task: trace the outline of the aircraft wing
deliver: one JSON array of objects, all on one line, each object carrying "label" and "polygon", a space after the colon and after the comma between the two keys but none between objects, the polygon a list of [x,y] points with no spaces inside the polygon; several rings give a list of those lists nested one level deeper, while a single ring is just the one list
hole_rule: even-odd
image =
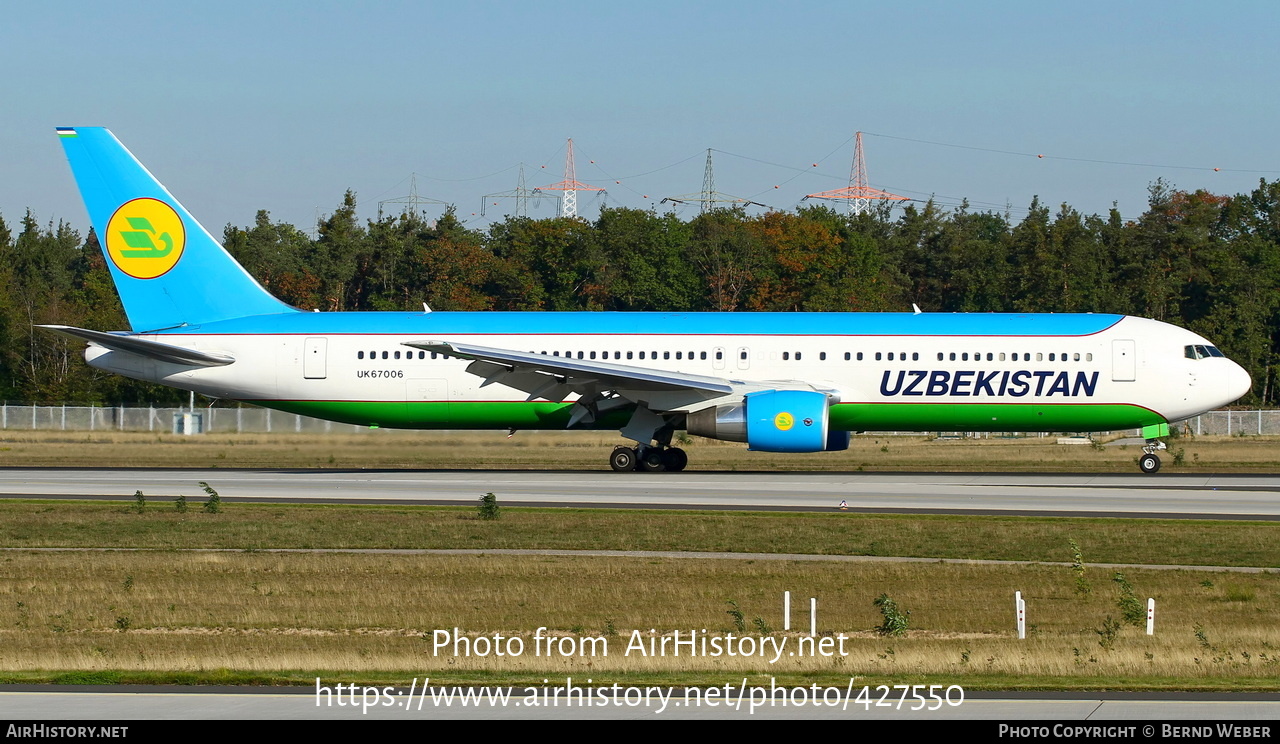
[{"label": "aircraft wing", "polygon": [[199,351],[148,340],[133,336],[110,333],[59,325],[38,325],[37,327],[68,337],[92,343],[111,350],[131,354],[164,362],[190,366],[202,367],[225,366],[233,363],[235,359],[228,355]]},{"label": "aircraft wing", "polygon": [[742,383],[721,378],[590,360],[578,359],[443,341],[412,341],[404,345],[462,359],[473,360],[466,370],[485,379],[484,385],[498,383],[530,393],[530,398],[562,399],[564,393],[571,392],[586,396],[606,390],[663,393],[692,393],[694,399],[704,400],[750,389]]}]

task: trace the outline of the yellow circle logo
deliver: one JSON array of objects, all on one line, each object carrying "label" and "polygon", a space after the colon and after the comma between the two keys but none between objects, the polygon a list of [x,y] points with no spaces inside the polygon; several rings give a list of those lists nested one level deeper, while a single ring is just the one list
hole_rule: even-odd
[{"label": "yellow circle logo", "polygon": [[777,414],[774,420],[775,427],[782,431],[786,431],[793,427],[794,423],[794,418],[789,412],[782,412]]},{"label": "yellow circle logo", "polygon": [[107,226],[106,246],[107,252],[115,266],[127,275],[139,279],[151,279],[163,275],[174,267],[182,255],[185,245],[185,228],[181,219],[174,209],[164,202],[151,198],[138,198],[125,203],[113,214]]}]

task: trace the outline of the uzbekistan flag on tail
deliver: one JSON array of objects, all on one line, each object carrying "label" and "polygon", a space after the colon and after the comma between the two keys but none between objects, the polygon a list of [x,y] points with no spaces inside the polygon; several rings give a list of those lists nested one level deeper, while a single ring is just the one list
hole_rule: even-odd
[{"label": "uzbekistan flag on tail", "polygon": [[69,127],[57,127],[56,131],[59,137],[77,137],[76,129]]}]

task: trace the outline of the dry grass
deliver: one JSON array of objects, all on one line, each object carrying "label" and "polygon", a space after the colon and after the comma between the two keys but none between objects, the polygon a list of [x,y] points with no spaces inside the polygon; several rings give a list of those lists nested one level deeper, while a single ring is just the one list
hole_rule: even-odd
[{"label": "dry grass", "polygon": [[[167,434],[22,431],[0,431],[0,466],[66,466],[199,467],[433,468],[605,470],[609,450],[621,440],[613,432],[521,431],[509,440],[504,432],[426,432],[379,429],[356,435],[220,434],[186,437]],[[922,436],[858,435],[847,452],[796,455],[748,452],[743,445],[695,438],[686,446],[694,470],[785,470],[832,471],[871,470],[1136,472],[1137,446],[1055,445],[1056,438],[936,440]],[[1183,465],[1176,465],[1172,452],[1163,456],[1165,468],[1173,472],[1270,472],[1280,469],[1280,437],[1185,437],[1169,441],[1171,452],[1182,450]]]},{"label": "dry grass", "polygon": [[204,514],[197,506],[185,514],[175,512],[168,500],[153,495],[141,515],[129,505],[105,502],[40,502],[0,501],[0,544],[15,547],[226,548],[438,549],[447,548],[682,551],[896,556],[1060,562],[1071,561],[1070,540],[1080,543],[1085,560],[1094,563],[1160,563],[1190,565],[1280,567],[1280,523],[1170,520],[870,515],[853,513],[693,512],[638,510],[504,508],[501,521],[476,520],[474,508],[456,507],[226,504],[220,514]]},{"label": "dry grass", "polygon": [[[0,559],[0,668],[6,672],[93,670],[208,672],[227,668],[260,673],[312,670],[362,674],[447,675],[450,680],[489,679],[487,675],[673,675],[688,682],[725,672],[836,679],[853,675],[947,675],[959,681],[992,676],[1059,678],[1076,683],[1117,678],[1163,679],[1184,687],[1212,681],[1274,688],[1280,669],[1280,576],[1134,570],[1125,573],[1141,596],[1158,597],[1158,634],[1151,638],[1127,625],[1109,651],[1099,643],[1103,619],[1120,617],[1109,572],[1090,570],[1091,594],[1078,595],[1070,568],[1038,566],[851,564],[764,561],[481,556],[465,557],[422,556],[145,553],[51,554],[12,552]],[[807,627],[807,596],[819,597],[819,629],[849,635],[845,656],[782,659],[772,665],[758,659],[624,655],[630,631],[733,631],[727,599],[738,601],[749,625],[759,615],[779,637],[782,591],[793,592],[796,626]],[[523,635],[528,652],[519,658],[433,655],[430,631],[455,627],[475,636],[498,632]],[[532,632],[541,625],[557,633],[608,637],[608,658],[549,658],[532,655]],[[908,636],[886,639],[873,632],[881,619],[871,600],[884,591],[911,612]],[[1012,597],[1016,588],[1026,597],[1031,633],[1025,642],[1013,638]]]}]

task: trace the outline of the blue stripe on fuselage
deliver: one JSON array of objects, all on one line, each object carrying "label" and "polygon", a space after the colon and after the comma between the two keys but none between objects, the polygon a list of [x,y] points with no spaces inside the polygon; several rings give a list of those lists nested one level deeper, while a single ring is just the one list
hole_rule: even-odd
[{"label": "blue stripe on fuselage", "polygon": [[1111,314],[818,313],[750,313],[504,312],[491,311],[414,313],[376,312],[299,313],[245,317],[168,330],[174,334],[287,334],[324,335],[361,334],[413,335],[431,339],[478,334],[650,335],[895,336],[992,336],[1079,337],[1102,332],[1125,317]]}]

